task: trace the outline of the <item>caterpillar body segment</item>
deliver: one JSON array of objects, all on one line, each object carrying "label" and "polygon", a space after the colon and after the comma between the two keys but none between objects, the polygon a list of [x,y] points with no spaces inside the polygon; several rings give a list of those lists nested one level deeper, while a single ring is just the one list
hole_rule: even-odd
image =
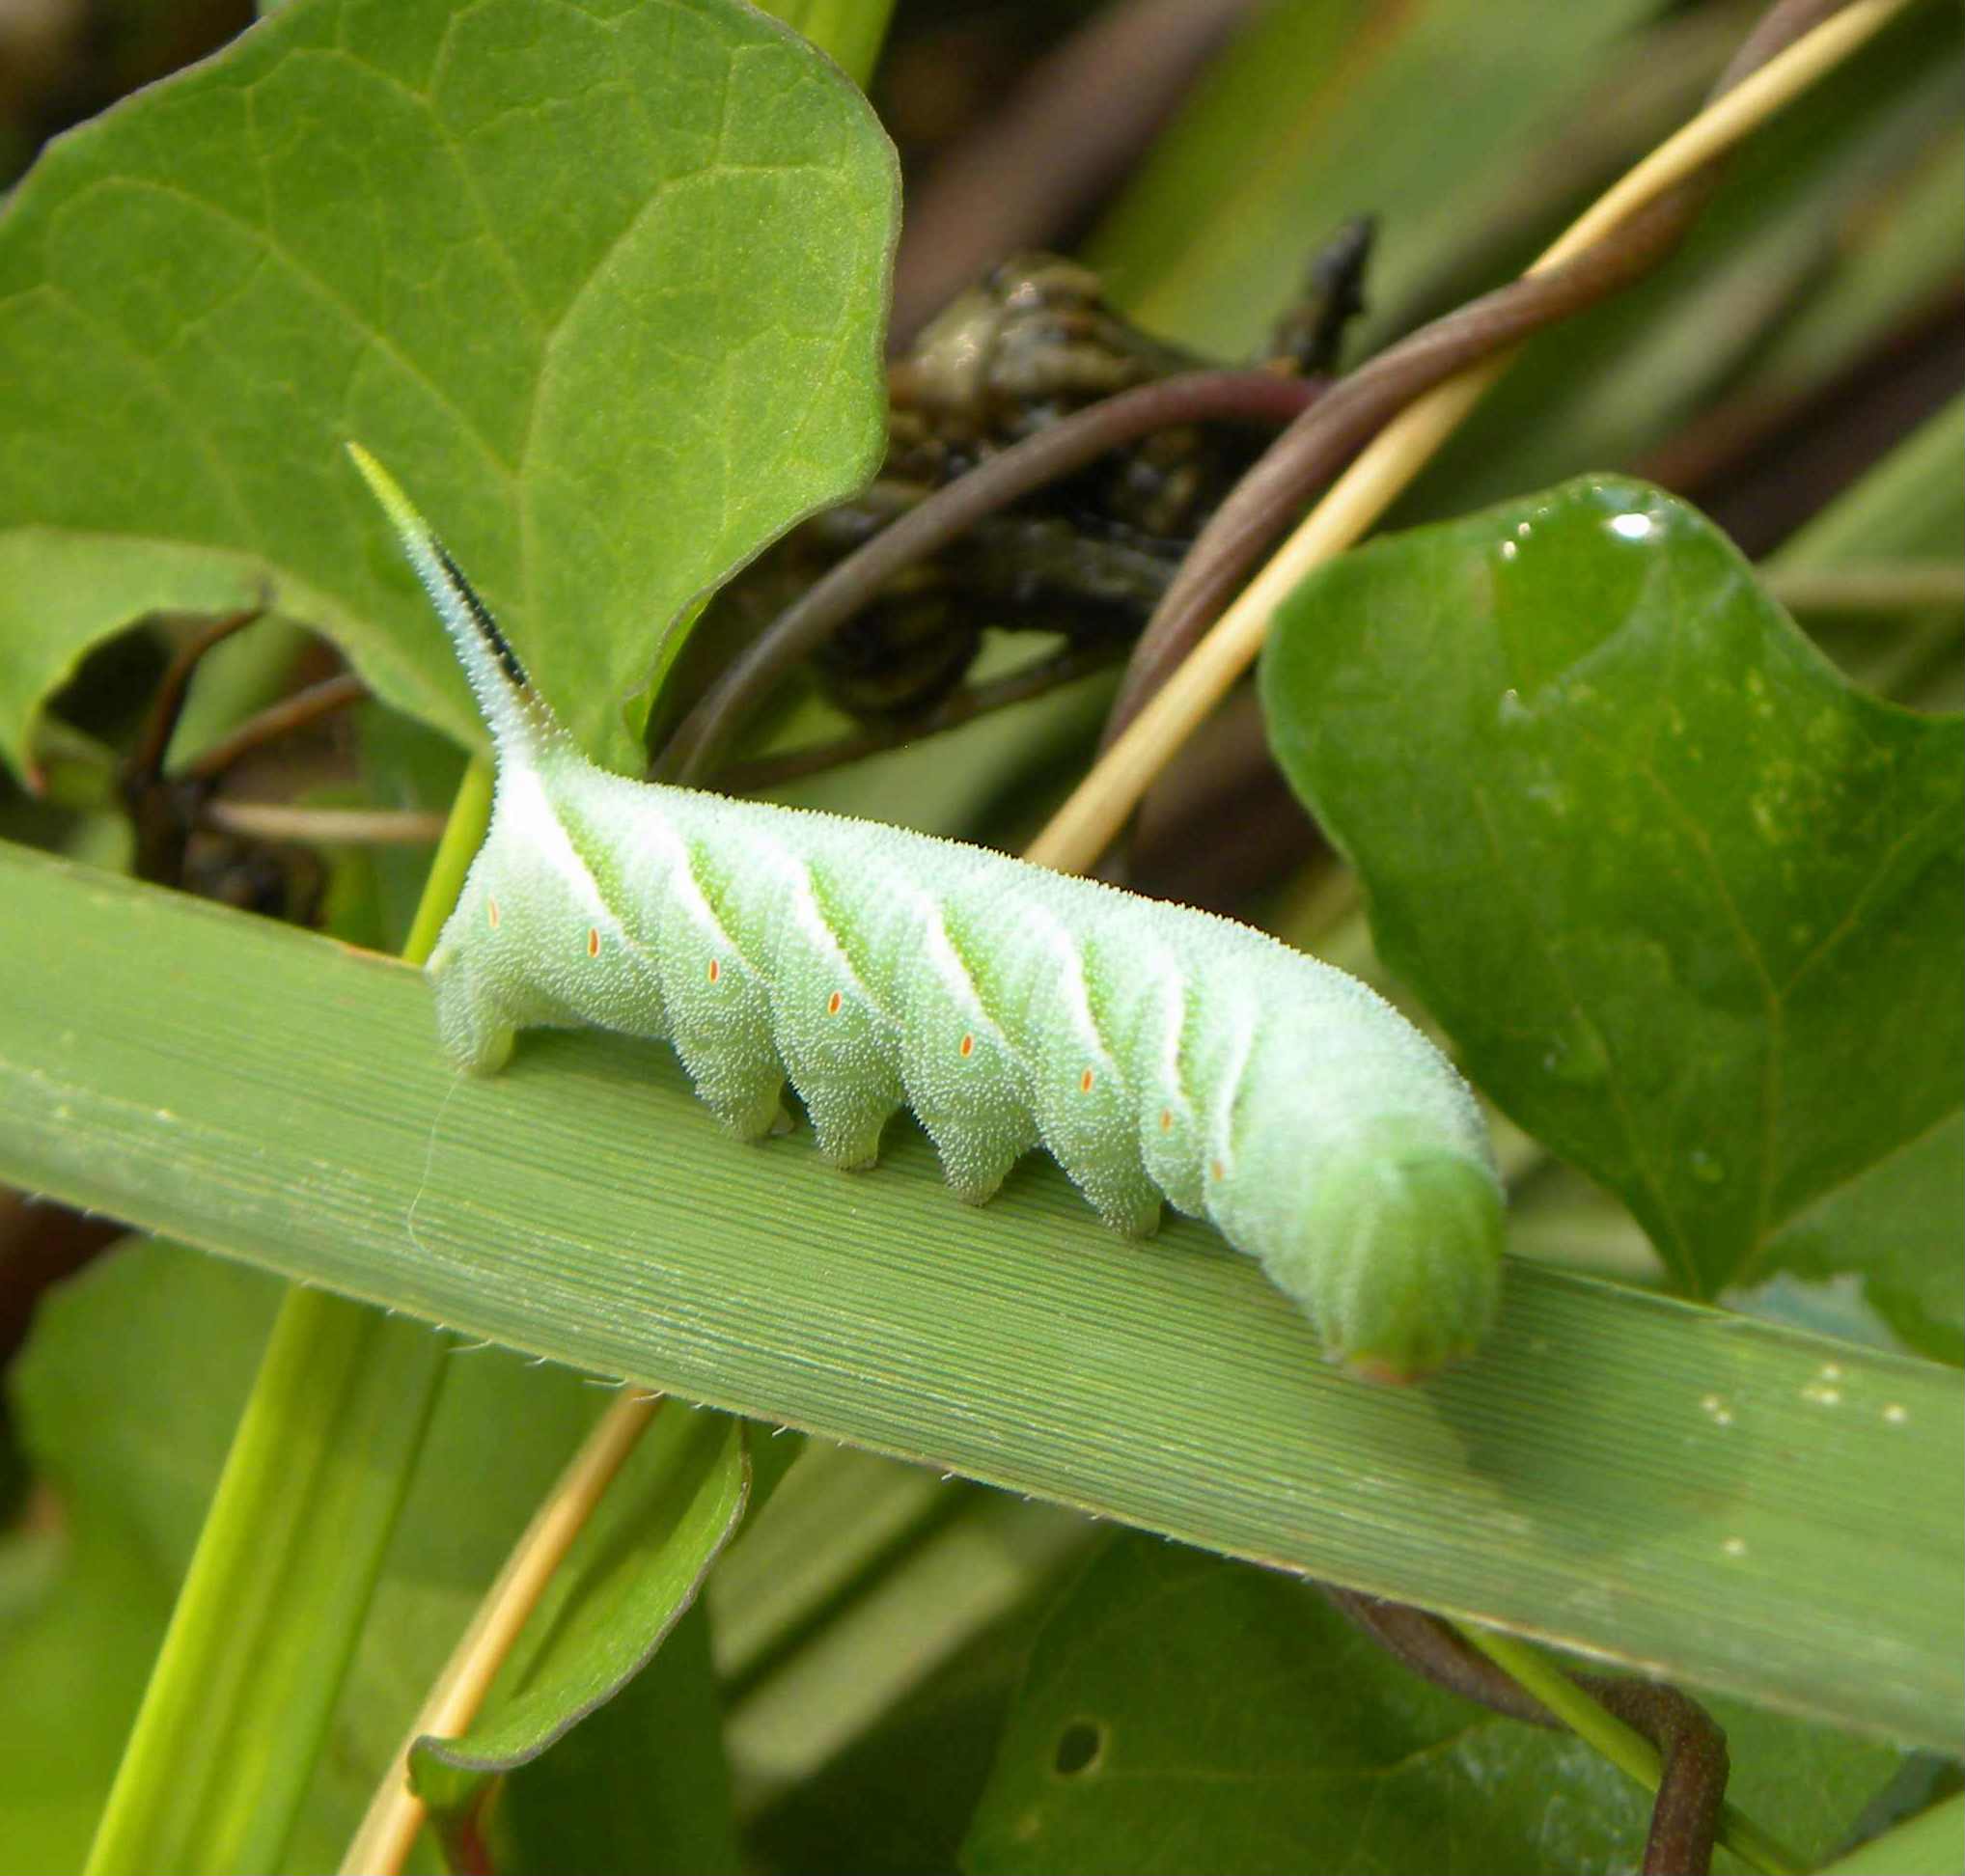
[{"label": "caterpillar body segment", "polygon": [[442,546],[378,464],[351,444],[448,628],[491,725],[498,768],[490,828],[430,961],[442,1044],[460,1065],[496,1069],[522,1027],[590,1025],[674,1043],[700,1095],[737,1135],[755,1139],[781,1125],[787,1079],[804,1103],[821,1153],[844,1168],[872,1164],[886,1121],[903,1104],[915,1111],[963,1199],[986,1200],[1020,1155],[1040,1143],[1116,1229],[1150,1232],[1163,1200],[1210,1221],[1305,1310],[1335,1359],[1374,1378],[1412,1379],[1472,1350],[1494,1313],[1502,1226],[1500,1186],[1480,1111],[1454,1070],[1411,1025],[1356,979],[1235,923],[901,829],[626,780],[593,766],[560,726]]}]

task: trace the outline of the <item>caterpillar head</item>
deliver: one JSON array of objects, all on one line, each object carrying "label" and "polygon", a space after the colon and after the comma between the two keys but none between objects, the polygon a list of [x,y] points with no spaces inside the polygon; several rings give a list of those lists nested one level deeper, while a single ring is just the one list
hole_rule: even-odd
[{"label": "caterpillar head", "polygon": [[1322,1165],[1299,1219],[1263,1262],[1273,1281],[1307,1310],[1333,1360],[1362,1379],[1412,1382],[1472,1353],[1488,1330],[1498,1300],[1504,1225],[1501,1196],[1492,1173],[1482,1164],[1391,1123]]}]

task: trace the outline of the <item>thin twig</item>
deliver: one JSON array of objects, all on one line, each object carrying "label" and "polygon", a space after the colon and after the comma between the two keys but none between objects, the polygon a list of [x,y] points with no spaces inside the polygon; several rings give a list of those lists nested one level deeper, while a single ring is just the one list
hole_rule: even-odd
[{"label": "thin twig", "polygon": [[[1718,1728],[1697,1704],[1668,1689],[1663,1702],[1641,1691],[1650,1685],[1622,1678],[1566,1674],[1526,1642],[1501,1632],[1458,1623],[1453,1625],[1459,1639],[1491,1661],[1552,1715],[1639,1782],[1660,1793],[1645,1867],[1662,1875],[1677,1866],[1691,1868],[1702,1837],[1708,1846],[1714,1837],[1766,1876],[1799,1876],[1806,1865],[1796,1853],[1723,1798],[1725,1741]],[[1699,1819],[1717,1804],[1717,1814],[1709,1830]],[[1668,1794],[1668,1779],[1679,1787]]]},{"label": "thin twig", "polygon": [[207,800],[199,814],[201,823],[218,831],[249,839],[313,844],[434,844],[442,836],[448,821],[447,812],[403,810],[315,809],[280,803],[219,799]]},{"label": "thin twig", "polygon": [[271,600],[264,594],[258,602],[206,622],[175,654],[156,689],[143,731],[125,764],[125,775],[137,784],[152,784],[160,776],[171,739],[180,719],[192,678],[205,656],[219,644],[264,616]]},{"label": "thin twig", "polygon": [[264,594],[257,604],[201,622],[198,630],[178,649],[157,687],[134,746],[120,767],[117,789],[130,820],[134,838],[133,873],[147,882],[176,886],[182,880],[187,843],[201,788],[180,788],[164,780],[164,763],[187,701],[191,681],[203,659],[213,648],[264,616],[269,600]]},{"label": "thin twig", "polygon": [[[1436,387],[1404,410],[1370,443],[1165,686],[1109,749],[1032,847],[1027,857],[1062,870],[1082,870],[1103,851],[1166,760],[1255,659],[1273,611],[1312,569],[1355,541],[1410,482],[1506,368],[1507,356],[1488,360]],[[1535,265],[1541,273],[1565,263],[1602,238],[1617,223],[1685,180],[1848,56],[1907,5],[1910,0],[1852,0],[1852,4],[1757,69],[1664,144],[1603,197]]]}]

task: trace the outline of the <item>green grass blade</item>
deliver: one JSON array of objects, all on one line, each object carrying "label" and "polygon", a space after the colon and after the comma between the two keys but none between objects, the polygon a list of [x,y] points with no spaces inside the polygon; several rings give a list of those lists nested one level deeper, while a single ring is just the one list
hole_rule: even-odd
[{"label": "green grass blade", "polygon": [[1965,1395],[1953,1371],[1553,1272],[1513,1266],[1500,1334],[1481,1363],[1422,1391],[1375,1392],[1327,1374],[1296,1314],[1204,1228],[1180,1224],[1144,1246],[1106,1235],[1053,1171],[1033,1161],[988,1209],[966,1211],[942,1187],[925,1141],[904,1131],[880,1171],[848,1182],[795,1140],[739,1148],[692,1102],[667,1051],[587,1035],[533,1037],[502,1077],[459,1080],[436,1053],[425,980],[403,966],[21,851],[0,857],[0,1175],[330,1287],[575,1365],[954,1470],[1243,1556],[1407,1599],[1876,1733],[1951,1749],[1965,1689]]},{"label": "green grass blade", "polygon": [[256,1871],[275,1867],[309,1782],[434,1396],[447,1344],[423,1327],[319,1291],[294,1289],[286,1298],[129,1743],[86,1865],[91,1876],[161,1871]]}]

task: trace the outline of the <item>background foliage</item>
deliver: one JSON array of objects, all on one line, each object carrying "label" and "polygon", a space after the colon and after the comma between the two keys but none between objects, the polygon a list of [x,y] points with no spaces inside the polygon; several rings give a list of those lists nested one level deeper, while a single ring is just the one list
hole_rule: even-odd
[{"label": "background foliage", "polygon": [[[278,778],[302,802],[441,809],[478,732],[445,649],[338,447],[359,435],[436,519],[585,741],[624,767],[703,592],[875,465],[896,163],[856,86],[768,20],[722,0],[291,0],[217,54],[50,143],[0,215],[0,834],[68,858],[0,857],[0,1176],[152,1228],[49,1289],[52,1205],[0,1214],[0,1289],[33,1333],[11,1365],[0,1614],[0,1867],[81,1865],[240,1418],[298,1320],[272,1269],[407,1312],[337,1305],[273,1443],[289,1488],[232,1532],[253,1617],[198,1696],[205,1764],[136,1754],[152,1797],[97,1866],[331,1867],[485,1583],[610,1395],[580,1373],[677,1388],[459,1751],[416,1766],[441,1825],[416,1850],[515,1869],[1624,1868],[1643,1827],[1636,1792],[1583,1746],[1467,1708],[1376,1655],[1276,1563],[1509,1624],[1721,1690],[1740,1804],[1812,1863],[1955,1790],[1965,1346],[1958,596],[1888,574],[1956,568],[1964,521],[1955,13],[1923,5],[1755,142],[1684,251],[1641,289],[1539,342],[1407,504],[1414,523],[1322,571],[1294,599],[1262,678],[1275,757],[1356,874],[1302,852],[1276,794],[1264,922],[1374,979],[1440,1031],[1507,1117],[1517,1261],[1494,1354],[1424,1395],[1369,1394],[1325,1378],[1289,1310],[1195,1228],[1140,1248],[1107,1239],[1047,1166],[977,1216],[950,1204],[918,1135],[846,1195],[796,1140],[742,1154],[703,1119],[667,1057],[590,1037],[544,1040],[495,1084],[451,1082],[410,973],[90,871],[128,860],[116,769],[182,613],[266,603],[272,616],[208,660],[175,749],[195,755],[336,650],[374,691],[341,747]],[[1025,237],[1081,244],[1152,329],[1226,356],[1251,347],[1322,229],[1363,207],[1385,218],[1364,348],[1506,274],[1584,197],[1686,114],[1748,19],[1739,8],[1425,5],[1249,11],[1176,109],[1080,195],[1029,203]],[[780,10],[871,87],[926,203],[1038,44],[1125,9],[920,10],[822,1]],[[1082,757],[1107,694],[1097,679],[789,789],[796,798],[1010,845]],[[129,5],[68,111],[0,87],[14,146],[168,65],[166,23],[217,43],[244,21]],[[401,949],[425,855],[329,848],[326,923],[343,939]],[[1192,771],[1164,791],[1205,830],[1226,814]],[[953,241],[924,209],[899,262]]]}]

